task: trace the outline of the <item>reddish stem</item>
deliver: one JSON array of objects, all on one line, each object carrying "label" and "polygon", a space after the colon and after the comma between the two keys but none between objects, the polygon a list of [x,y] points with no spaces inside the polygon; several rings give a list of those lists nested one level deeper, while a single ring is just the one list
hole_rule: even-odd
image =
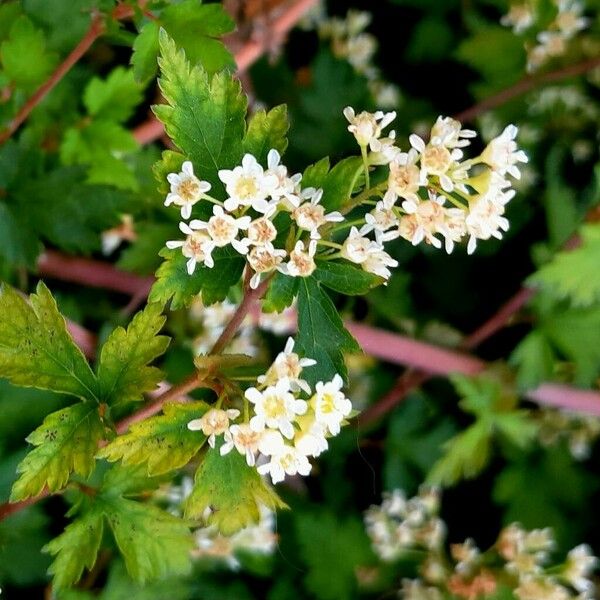
[{"label": "reddish stem", "polygon": [[89,28],[84,36],[78,44],[52,74],[25,103],[8,126],[7,129],[0,133],[0,145],[8,140],[24,122],[32,111],[62,79],[87,51],[97,39],[101,36],[105,29],[103,19],[100,14],[94,14]]},{"label": "reddish stem", "polygon": [[481,114],[489,110],[496,108],[521,95],[539,86],[583,74],[600,66],[600,57],[595,57],[576,64],[567,66],[548,73],[535,76],[527,76],[522,79],[513,85],[479,102],[454,116],[456,120],[463,122],[471,121]]}]

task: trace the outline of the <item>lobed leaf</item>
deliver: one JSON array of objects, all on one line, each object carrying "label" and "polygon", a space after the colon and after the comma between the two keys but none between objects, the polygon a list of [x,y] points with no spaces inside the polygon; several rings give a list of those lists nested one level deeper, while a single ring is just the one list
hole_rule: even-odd
[{"label": "lobed leaf", "polygon": [[323,285],[337,292],[350,296],[367,294],[371,289],[383,283],[383,279],[371,273],[369,273],[349,263],[326,261],[318,261],[316,270],[313,276]]},{"label": "lobed leaf", "polygon": [[253,154],[260,164],[266,164],[268,152],[272,149],[276,149],[282,156],[287,147],[287,134],[289,127],[287,108],[285,105],[279,105],[270,110],[268,113],[262,109],[253,114],[248,124],[248,128],[245,136],[243,140],[243,152]]}]

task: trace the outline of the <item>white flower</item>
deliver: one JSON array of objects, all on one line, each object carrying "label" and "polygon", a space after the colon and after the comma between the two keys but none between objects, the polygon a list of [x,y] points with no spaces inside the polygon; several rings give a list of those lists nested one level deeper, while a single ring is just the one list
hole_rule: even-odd
[{"label": "white flower", "polygon": [[372,152],[369,157],[369,163],[372,165],[384,165],[389,163],[397,157],[401,150],[395,145],[396,139],[395,131],[391,131],[388,137],[371,140],[369,145]]},{"label": "white flower", "polygon": [[589,546],[585,544],[581,544],[569,552],[567,558],[566,566],[561,575],[571,585],[580,592],[587,592],[593,589],[594,585],[589,578],[592,572],[598,563],[598,559],[593,555]]},{"label": "white flower", "polygon": [[224,442],[221,446],[219,454],[224,455],[230,452],[234,447],[240,454],[245,456],[248,466],[255,466],[255,456],[259,449],[260,443],[263,433],[253,430],[248,423],[244,423],[237,425],[232,425],[229,430],[224,432]]},{"label": "white flower", "polygon": [[[358,231],[362,236],[372,231],[376,232],[375,233],[376,242],[382,246],[385,241],[389,241],[395,239],[400,235],[398,230],[399,220],[392,208],[386,208],[384,201],[379,201],[374,210],[365,215],[366,224]],[[397,228],[393,231],[388,231],[393,228]]]},{"label": "white flower", "polygon": [[509,125],[504,130],[502,134],[490,141],[484,150],[481,155],[481,160],[497,171],[502,175],[508,173],[519,180],[520,172],[517,166],[518,162],[528,163],[528,157],[522,150],[518,150],[515,140],[519,129],[514,125]]},{"label": "white flower", "polygon": [[280,268],[280,266],[287,253],[282,249],[275,249],[270,243],[263,246],[256,246],[251,249],[247,256],[248,263],[255,272],[250,281],[250,287],[255,290],[260,282],[260,277],[262,273],[270,272],[276,268]]},{"label": "white flower", "polygon": [[360,231],[356,227],[352,227],[348,237],[343,244],[341,252],[342,256],[348,260],[357,264],[365,263],[369,255],[381,249],[381,247],[375,242],[361,235]]},{"label": "white flower", "polygon": [[222,410],[218,409],[209,409],[201,418],[192,420],[188,424],[188,429],[192,431],[202,431],[203,434],[208,437],[208,443],[212,449],[215,445],[215,437],[226,432],[229,427],[229,422],[239,416],[240,411],[235,409]]},{"label": "white flower", "polygon": [[261,217],[252,221],[247,228],[246,239],[248,245],[263,246],[273,242],[277,236],[277,230],[270,218],[272,211],[268,211],[270,212]]},{"label": "white flower", "polygon": [[444,225],[440,232],[445,237],[445,248],[447,253],[450,254],[453,250],[455,243],[460,241],[465,235],[467,231],[465,219],[466,219],[466,213],[464,210],[457,208],[445,209],[444,217]]},{"label": "white flower", "polygon": [[534,21],[534,14],[531,7],[526,2],[521,4],[512,4],[508,13],[501,18],[500,23],[503,25],[512,27],[514,33],[521,33],[530,27]]},{"label": "white flower", "polygon": [[203,195],[211,189],[211,184],[205,181],[201,181],[194,175],[192,162],[186,160],[182,165],[182,169],[180,173],[171,173],[167,175],[167,179],[170,184],[171,192],[167,195],[164,205],[168,206],[171,204],[175,204],[181,207],[181,214],[182,218],[187,219],[191,216],[192,206],[205,196]]},{"label": "white flower", "polygon": [[296,330],[296,317],[295,302],[291,306],[279,313],[275,312],[271,313],[266,313],[262,312],[259,316],[258,326],[265,331],[269,331],[277,335],[283,335],[291,333]]},{"label": "white flower", "polygon": [[316,457],[328,449],[328,443],[325,434],[325,425],[309,417],[309,424],[304,424],[300,420],[301,431],[297,433],[294,441],[294,445],[299,452],[307,456]]},{"label": "white flower", "polygon": [[494,237],[498,239],[502,239],[502,231],[508,231],[509,227],[509,221],[503,216],[504,212],[504,206],[498,202],[494,202],[484,196],[479,196],[469,204],[469,213],[465,220],[467,232],[470,236],[467,248],[467,253],[472,254],[476,247],[476,239],[486,240]]},{"label": "white flower", "polygon": [[337,373],[331,381],[326,383],[322,382],[317,382],[315,395],[311,398],[310,403],[314,411],[317,422],[322,423],[332,435],[337,435],[340,431],[341,423],[350,413],[352,409],[352,405],[341,390],[343,386],[343,380]]},{"label": "white flower", "polygon": [[245,396],[254,406],[255,415],[250,421],[250,426],[256,431],[261,432],[267,427],[278,429],[286,438],[291,439],[295,436],[293,422],[296,416],[304,414],[308,408],[305,401],[297,399],[289,392],[288,380],[280,380],[276,385],[268,387],[262,392],[253,387],[246,390]]},{"label": "white flower", "polygon": [[270,456],[282,452],[285,446],[285,441],[279,430],[265,429],[261,434],[258,446],[258,449],[261,455]]},{"label": "white flower", "polygon": [[222,247],[230,245],[241,254],[246,254],[248,250],[248,245],[245,241],[241,241],[236,239],[240,230],[246,230],[251,222],[251,217],[245,216],[236,219],[232,216],[226,213],[222,207],[217,205],[213,207],[213,216],[206,222],[198,219],[190,221],[190,227],[197,230],[206,230],[213,241],[216,247]]},{"label": "white flower", "polygon": [[168,249],[182,248],[182,255],[190,260],[187,261],[187,270],[189,275],[193,275],[197,263],[203,264],[210,268],[214,267],[214,263],[211,253],[215,246],[213,241],[208,234],[203,231],[196,231],[185,223],[180,223],[179,227],[182,232],[187,235],[186,240],[182,241],[167,241],[166,245]]},{"label": "white flower", "polygon": [[321,237],[318,231],[319,227],[328,222],[340,222],[344,220],[343,216],[340,212],[336,211],[326,214],[324,207],[319,204],[323,193],[323,189],[318,189],[311,194],[309,202],[305,202],[292,211],[292,216],[299,228],[310,232],[311,239],[318,239]]},{"label": "white flower", "polygon": [[300,202],[299,193],[299,185],[302,178],[302,174],[296,174],[290,177],[286,166],[280,164],[280,153],[275,149],[271,149],[268,154],[267,160],[268,168],[264,175],[275,177],[277,182],[276,186],[271,192],[271,196],[275,202],[283,202],[285,207],[290,210],[298,206]]},{"label": "white flower", "polygon": [[133,217],[129,213],[121,216],[121,224],[108,230],[102,232],[101,239],[102,253],[105,255],[110,255],[120,246],[123,241],[128,241],[132,242],[136,240],[137,236],[135,231]]},{"label": "white flower", "polygon": [[399,153],[389,165],[390,170],[388,180],[389,190],[399,197],[411,200],[418,201],[417,193],[422,183],[420,170],[416,165],[419,155],[415,149],[411,148],[408,153]]},{"label": "white flower", "polygon": [[446,117],[438,116],[436,121],[431,130],[431,134],[430,138],[433,145],[442,145],[448,148],[463,147],[470,145],[469,139],[476,137],[476,132],[472,130],[463,129],[460,122],[450,117]]},{"label": "white flower", "polygon": [[294,339],[290,336],[287,341],[283,352],[279,353],[266,374],[259,377],[258,382],[262,384],[272,384],[283,379],[287,380],[292,391],[296,391],[303,390],[308,394],[312,393],[306,381],[300,378],[303,368],[312,366],[316,364],[315,360],[308,358],[300,358],[298,354],[293,352],[294,344]]},{"label": "white flower", "polygon": [[409,140],[414,149],[420,153],[420,161],[421,169],[420,174],[421,182],[425,182],[428,175],[438,176],[440,179],[440,183],[446,191],[452,191],[453,187],[453,183],[448,175],[448,171],[455,167],[457,162],[463,155],[462,151],[456,147],[450,149],[442,142],[442,138],[438,137],[431,140],[429,144],[425,144],[424,140],[416,134],[411,134]]},{"label": "white flower", "polygon": [[367,259],[361,264],[361,268],[365,271],[374,274],[387,280],[391,276],[391,272],[388,267],[394,267],[398,266],[398,261],[394,259],[386,252],[382,248],[368,255]]},{"label": "white flower", "polygon": [[263,168],[250,153],[243,156],[242,166],[237,166],[232,170],[219,170],[218,176],[225,185],[229,197],[224,204],[226,210],[231,211],[235,210],[240,206],[250,206],[258,212],[265,213],[269,208],[269,204],[266,199],[276,188],[279,180],[273,175],[265,174]]},{"label": "white flower", "polygon": [[316,268],[316,264],[314,258],[316,252],[317,244],[317,240],[311,240],[308,244],[308,249],[305,242],[299,240],[290,254],[288,262],[279,266],[278,270],[284,274],[294,277],[307,277],[311,275]]},{"label": "white flower", "polygon": [[285,445],[279,453],[272,454],[269,462],[258,467],[259,474],[263,475],[270,474],[273,484],[283,481],[286,475],[294,475],[299,474],[305,476],[309,474],[311,469],[311,465],[306,456],[292,446]]},{"label": "white flower", "polygon": [[559,12],[555,19],[554,24],[566,38],[570,38],[580,31],[586,28],[589,24],[590,20],[581,16],[584,9],[583,3],[576,0],[559,0]]},{"label": "white flower", "polygon": [[394,120],[396,116],[396,112],[383,113],[382,111],[378,111],[371,113],[364,111],[356,115],[353,107],[346,107],[343,112],[344,115],[349,122],[348,130],[354,135],[359,145],[366,148],[374,139],[378,139],[381,135],[381,131]]}]

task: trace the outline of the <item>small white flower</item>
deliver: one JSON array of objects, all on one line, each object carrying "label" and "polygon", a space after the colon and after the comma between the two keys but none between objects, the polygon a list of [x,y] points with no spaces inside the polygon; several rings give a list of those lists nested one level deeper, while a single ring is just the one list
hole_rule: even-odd
[{"label": "small white flower", "polygon": [[210,268],[214,267],[214,262],[212,256],[212,252],[215,246],[214,242],[206,232],[195,230],[182,221],[179,226],[180,230],[187,235],[186,240],[167,241],[166,246],[170,249],[181,248],[183,256],[189,259],[187,262],[187,271],[190,276],[194,273],[197,263],[201,263]]},{"label": "small white flower", "polygon": [[398,267],[398,261],[394,259],[386,252],[382,249],[381,249],[369,254],[366,260],[361,264],[361,268],[365,271],[371,273],[388,280],[391,275],[391,272],[388,267]]},{"label": "small white flower", "polygon": [[352,227],[348,237],[343,244],[341,252],[342,256],[348,260],[357,264],[365,263],[369,255],[380,250],[381,248],[377,243],[361,235],[360,231],[356,227]]},{"label": "small white flower", "polygon": [[[410,200],[418,201],[417,193],[422,183],[420,170],[416,164],[419,157],[418,152],[412,147],[408,153],[399,153],[389,165],[390,170],[388,180],[389,191],[393,192],[394,196]],[[389,200],[385,203],[390,204],[391,196],[388,196]]]},{"label": "small white flower", "polygon": [[450,117],[446,117],[438,116],[436,121],[431,130],[430,140],[433,145],[442,145],[448,148],[464,147],[470,144],[469,139],[476,137],[476,132],[472,130],[463,129],[460,122]]},{"label": "small white flower", "polygon": [[520,179],[520,172],[517,166],[518,162],[528,163],[528,158],[524,151],[518,149],[515,139],[519,129],[514,125],[509,125],[504,130],[502,134],[490,141],[484,150],[481,155],[481,160],[487,164],[501,175],[508,173],[517,179]]},{"label": "small white flower", "polygon": [[246,423],[242,423],[238,425],[232,425],[228,430],[224,432],[224,442],[221,446],[219,454],[224,455],[230,452],[234,447],[240,454],[245,456],[248,466],[255,466],[255,456],[258,451],[263,433],[255,431]]},{"label": "small white flower", "polygon": [[440,137],[435,138],[436,144],[433,139],[426,145],[422,138],[415,134],[412,134],[409,139],[411,146],[420,153],[420,157],[421,173],[420,174],[421,182],[425,182],[428,175],[432,175],[440,177],[440,182],[443,188],[451,192],[453,187],[447,175],[448,171],[455,166],[457,161],[462,158],[463,152],[457,147],[449,149],[442,141]]},{"label": "small white flower", "polygon": [[400,153],[400,149],[395,145],[396,139],[395,131],[391,131],[388,137],[371,140],[369,145],[370,147],[371,153],[369,157],[369,163],[372,165],[384,165],[389,163],[395,159]]},{"label": "small white flower", "polygon": [[570,38],[580,31],[586,28],[590,24],[590,19],[581,16],[584,9],[583,3],[576,0],[559,0],[559,12],[555,19],[554,24],[558,29],[566,38]]},{"label": "small white flower", "polygon": [[190,218],[193,205],[203,198],[205,193],[211,190],[211,184],[205,181],[201,181],[194,175],[192,162],[186,161],[182,164],[182,169],[180,173],[171,173],[167,175],[167,179],[170,184],[171,190],[167,196],[164,204],[167,206],[174,204],[181,207],[181,215],[185,220]]},{"label": "small white flower", "polygon": [[192,420],[188,424],[188,429],[192,431],[202,431],[203,434],[208,437],[208,442],[211,448],[215,448],[215,437],[224,433],[228,430],[230,420],[233,420],[239,416],[240,411],[235,409],[222,410],[218,409],[210,409],[201,418]]},{"label": "small white flower", "polygon": [[466,219],[466,211],[458,208],[445,209],[445,214],[444,227],[440,230],[445,239],[445,248],[447,253],[449,254],[453,251],[455,243],[460,241],[465,235],[467,231],[465,219]]},{"label": "small white flower", "polygon": [[309,418],[309,425],[301,423],[301,431],[297,433],[294,442],[295,448],[301,453],[307,456],[316,457],[328,449],[328,443],[325,436],[326,430],[324,424],[313,419]]},{"label": "small white flower", "polygon": [[526,2],[521,4],[512,4],[508,13],[501,18],[500,22],[502,25],[512,27],[514,33],[521,33],[530,27],[534,21],[534,14],[531,7]]},{"label": "small white flower", "polygon": [[468,253],[472,254],[476,247],[476,239],[487,240],[493,237],[497,239],[502,239],[502,232],[509,230],[509,221],[503,216],[504,212],[504,207],[502,203],[498,201],[494,202],[485,196],[479,196],[469,204],[469,212],[465,220],[466,229],[470,237],[467,248]]},{"label": "small white flower", "polygon": [[251,217],[245,216],[236,219],[232,216],[226,213],[222,207],[217,205],[213,207],[213,215],[207,222],[200,220],[191,220],[190,227],[197,230],[206,230],[213,241],[216,247],[222,247],[230,245],[241,254],[246,254],[248,250],[248,246],[246,242],[236,239],[240,230],[246,230],[251,222]]},{"label": "small white flower", "polygon": [[281,158],[279,152],[275,149],[271,149],[268,154],[267,160],[268,168],[264,175],[275,177],[277,182],[276,186],[271,192],[271,196],[276,203],[282,202],[284,206],[287,210],[292,210],[299,205],[300,201],[299,192],[299,185],[302,178],[302,174],[296,174],[290,177],[286,166],[279,163]]},{"label": "small white flower", "polygon": [[319,227],[328,222],[341,222],[345,219],[340,212],[336,211],[326,214],[324,208],[320,203],[320,201],[324,190],[320,189],[315,191],[311,195],[309,202],[305,202],[292,211],[292,216],[299,228],[310,232],[311,239],[318,239],[321,237],[318,231]]},{"label": "small white flower", "polygon": [[101,239],[102,253],[105,255],[110,255],[120,246],[123,241],[127,241],[132,242],[136,240],[137,236],[132,215],[126,214],[121,216],[121,224],[108,230],[102,232]]},{"label": "small white flower", "polygon": [[317,421],[323,424],[332,435],[336,435],[340,433],[341,423],[350,413],[352,409],[352,405],[341,390],[343,386],[343,380],[337,373],[331,381],[326,383],[322,382],[317,382],[315,395],[311,398],[310,403],[315,413],[315,417]]},{"label": "small white flower", "polygon": [[298,391],[302,390],[309,394],[311,393],[310,388],[305,380],[300,378],[303,368],[312,366],[316,364],[315,360],[308,358],[300,358],[298,354],[293,351],[295,340],[290,336],[287,341],[283,352],[279,353],[271,366],[265,375],[260,376],[257,381],[261,384],[272,384],[283,379],[287,380],[292,391]]},{"label": "small white flower", "polygon": [[[389,241],[395,239],[400,235],[398,230],[399,220],[392,208],[386,208],[384,201],[379,201],[374,210],[364,216],[366,223],[359,231],[360,235],[365,235],[374,230],[376,241],[379,245],[383,245],[384,241]],[[388,231],[393,228],[397,228],[393,231]]]},{"label": "small white flower", "polygon": [[293,447],[285,444],[281,452],[271,455],[269,462],[258,467],[259,474],[263,475],[270,474],[273,484],[283,481],[286,475],[294,475],[299,474],[305,476],[309,474],[311,469],[311,465],[306,456]]},{"label": "small white flower", "polygon": [[276,385],[268,387],[262,392],[253,387],[246,390],[245,396],[254,406],[255,416],[249,421],[252,429],[259,432],[267,427],[278,429],[286,438],[291,439],[295,436],[293,422],[297,416],[306,413],[307,405],[305,401],[297,399],[289,392],[289,385],[287,380],[280,380]]},{"label": "small white flower", "polygon": [[251,249],[247,256],[248,263],[255,272],[250,281],[250,288],[255,289],[258,287],[262,273],[270,272],[277,268],[281,268],[281,264],[287,253],[282,249],[275,249],[270,243],[263,246],[256,246]]},{"label": "small white flower", "polygon": [[371,113],[364,111],[356,115],[353,107],[346,107],[343,112],[344,115],[350,124],[347,128],[355,137],[359,145],[366,148],[374,139],[378,139],[381,135],[381,131],[394,120],[396,116],[395,112],[384,113],[381,111]]},{"label": "small white flower", "polygon": [[263,246],[271,243],[277,238],[277,230],[270,218],[272,211],[259,218],[252,221],[247,228],[246,239],[248,245],[259,246]]},{"label": "small white flower", "polygon": [[278,270],[284,274],[294,277],[307,277],[311,275],[316,268],[316,264],[314,258],[316,252],[317,244],[317,240],[311,240],[308,244],[308,248],[305,242],[299,240],[295,245],[294,250],[290,253],[288,262],[279,266]]},{"label": "small white flower", "polygon": [[593,555],[589,546],[585,544],[581,544],[569,552],[568,554],[565,568],[561,575],[571,585],[580,592],[588,592],[592,590],[594,586],[593,582],[589,578],[593,570],[598,564],[598,559]]},{"label": "small white flower", "polygon": [[261,455],[270,456],[282,452],[285,446],[285,441],[279,430],[265,429],[261,434],[258,446],[258,449]]},{"label": "small white flower", "polygon": [[269,210],[269,204],[266,199],[276,188],[279,180],[273,175],[267,175],[262,167],[251,154],[247,154],[243,157],[241,166],[237,166],[232,170],[220,170],[217,175],[225,185],[229,197],[224,204],[226,210],[233,211],[242,206],[250,206],[258,212],[264,213]]}]

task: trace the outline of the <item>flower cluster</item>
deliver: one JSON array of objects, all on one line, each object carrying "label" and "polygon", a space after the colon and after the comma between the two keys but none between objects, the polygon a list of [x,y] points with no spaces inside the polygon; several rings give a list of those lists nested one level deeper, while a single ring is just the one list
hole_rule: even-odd
[{"label": "flower cluster", "polygon": [[[555,0],[556,8],[556,16],[544,30],[538,32],[535,38],[535,43],[527,45],[528,58],[527,63],[527,70],[532,73],[551,59],[565,54],[570,40],[589,25],[589,19],[583,16],[584,4],[578,0]],[[536,25],[538,18],[532,3],[520,1],[511,5],[509,12],[500,19],[503,25],[512,27],[513,31],[518,34],[525,33]]]},{"label": "flower cluster", "polygon": [[424,558],[419,566],[420,580],[404,580],[401,597],[407,600],[440,600],[448,596],[469,599],[491,596],[500,590],[498,585],[509,586],[518,600],[562,600],[591,598],[594,586],[590,577],[597,563],[588,546],[580,545],[570,551],[562,564],[548,566],[555,543],[550,529],[542,529],[527,531],[515,523],[504,528],[493,546],[485,552],[480,550],[471,538],[460,544],[450,544],[448,556],[445,547],[445,526],[438,516],[440,495],[428,488],[421,491],[417,497],[407,500],[403,493],[397,490],[386,496],[381,506],[372,506],[365,515],[366,527],[376,553],[383,561],[394,561],[400,558],[406,558],[410,550],[422,550]]},{"label": "flower cluster", "polygon": [[577,460],[584,460],[590,457],[592,446],[600,436],[600,419],[594,416],[553,409],[542,409],[540,413],[539,440],[546,447],[555,445],[564,440],[572,456]]},{"label": "flower cluster", "polygon": [[[218,174],[226,189],[227,198],[222,202],[208,195],[211,186],[195,177],[191,162],[184,162],[181,173],[168,175],[171,191],[164,204],[181,206],[182,217],[189,218],[194,204],[203,199],[214,204],[211,217],[207,220],[193,219],[188,223],[180,222],[180,229],[187,239],[166,242],[169,249],[180,248],[187,261],[187,271],[192,276],[198,263],[209,268],[214,268],[213,251],[217,248],[229,247],[245,257],[254,274],[249,283],[256,289],[263,274],[276,270],[291,276],[310,276],[317,266],[314,259],[320,234],[319,230],[326,224],[343,220],[343,216],[337,212],[327,213],[321,204],[322,190],[310,187],[301,189],[301,174],[290,176],[286,167],[280,163],[280,154],[273,148],[268,155],[268,169],[264,169],[251,154],[245,154],[240,165],[231,170],[220,170]],[[298,239],[291,251],[275,246],[279,231],[274,221],[280,212],[287,213],[299,231],[299,238],[305,231],[309,237],[304,240]]]},{"label": "flower cluster", "polygon": [[[459,122],[449,117],[439,117],[431,130],[428,142],[416,134],[410,135],[410,149],[404,153],[396,144],[393,130],[387,137],[382,137],[382,131],[395,117],[394,113],[356,113],[349,107],[343,111],[349,123],[348,130],[354,135],[360,147],[366,164],[370,166],[388,165],[388,180],[373,190],[381,191],[382,198],[365,218],[365,225],[359,230],[352,230],[350,246],[342,255],[356,263],[367,262],[367,269],[387,278],[389,274],[385,267],[392,265],[391,259],[381,252],[383,242],[401,236],[415,245],[424,242],[438,248],[444,246],[449,254],[457,242],[468,238],[467,252],[474,252],[478,240],[500,239],[510,225],[504,215],[506,205],[515,194],[509,177],[520,178],[519,163],[527,162],[527,156],[516,145],[517,127],[509,124],[499,136],[490,141],[479,156],[463,161],[463,149],[469,146],[476,132],[462,128]],[[370,245],[363,236],[373,230],[376,242]],[[379,269],[375,269],[371,263],[377,263]],[[360,248],[360,254],[353,250]]]},{"label": "flower cluster", "polygon": [[348,61],[355,71],[367,78],[370,92],[377,106],[395,108],[400,104],[400,92],[396,86],[383,80],[379,70],[372,62],[378,46],[377,38],[366,31],[372,19],[371,13],[351,9],[347,13],[345,18],[334,17],[321,19],[317,25],[320,37],[331,42],[332,53],[337,57]]},{"label": "flower cluster", "polygon": [[314,366],[315,360],[301,357],[293,351],[294,341],[289,337],[284,350],[277,357],[265,374],[258,378],[258,385],[247,389],[244,394],[244,421],[239,421],[240,410],[215,408],[187,424],[190,430],[201,430],[208,438],[209,446],[215,447],[217,437],[223,436],[219,452],[224,455],[234,450],[245,456],[248,466],[255,466],[261,475],[270,475],[274,484],[283,481],[286,475],[308,475],[312,468],[308,457],[317,457],[328,448],[327,438],[337,435],[352,410],[352,405],[342,392],[343,380],[336,374],[330,382],[318,381],[313,390],[302,377],[303,368]]}]

